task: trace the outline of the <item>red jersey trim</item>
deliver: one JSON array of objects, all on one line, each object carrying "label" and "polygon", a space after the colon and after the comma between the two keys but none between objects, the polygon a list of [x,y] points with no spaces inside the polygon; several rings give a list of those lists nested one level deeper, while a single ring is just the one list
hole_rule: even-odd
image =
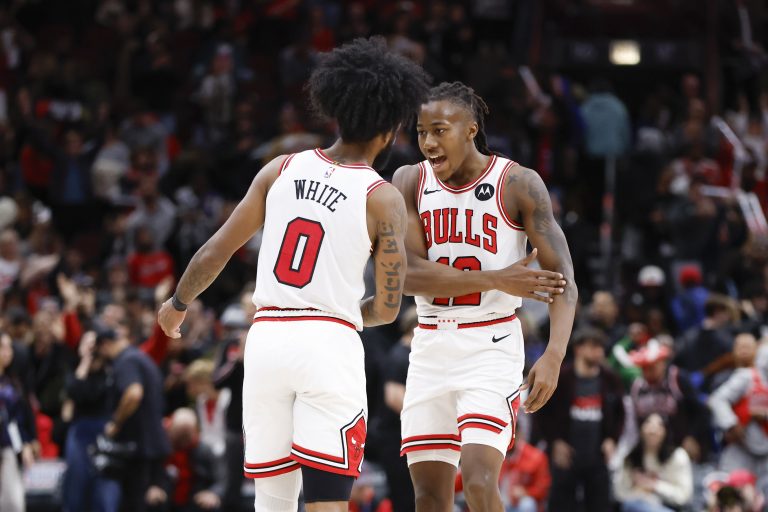
[{"label": "red jersey trim", "polygon": [[416,195],[417,213],[420,213],[421,209],[420,206],[424,188],[426,180],[426,170],[423,162],[419,162],[419,173],[417,194]]},{"label": "red jersey trim", "polygon": [[440,435],[428,435],[414,436],[403,439],[400,454],[402,456],[410,452],[423,450],[442,449],[447,449],[457,451],[461,451],[461,440],[459,435],[453,434],[444,434]]},{"label": "red jersey trim", "polygon": [[325,154],[319,147],[314,150],[316,155],[326,162],[339,167],[359,169],[367,169],[374,170],[366,164],[343,164],[334,161],[329,158]]},{"label": "red jersey trim", "polygon": [[[462,329],[479,327],[491,325],[515,320],[517,315],[513,314],[513,315],[506,317],[491,320],[476,322],[472,322],[460,323],[455,327],[458,329]],[[425,324],[420,322],[418,325],[419,328],[429,330],[436,330],[440,327],[435,324]]]},{"label": "red jersey trim", "polygon": [[383,185],[387,184],[388,182],[384,180],[379,180],[371,184],[367,189],[367,197],[371,197],[369,196],[376,190]]},{"label": "red jersey trim", "polygon": [[496,202],[501,216],[508,226],[515,230],[523,231],[524,227],[510,218],[505,209],[503,203],[503,199],[506,177],[511,168],[518,164],[515,162],[510,161],[501,173],[497,185],[497,189]]},{"label": "red jersey trim", "polygon": [[284,160],[279,170],[278,175],[281,175],[285,170],[295,155],[296,154],[292,154],[287,157]]},{"label": "red jersey trim", "polygon": [[473,182],[459,187],[453,187],[447,184],[443,183],[440,179],[435,176],[437,183],[444,189],[455,194],[466,192],[472,189],[484,179],[485,179],[492,169],[497,160],[496,155],[491,155],[486,168]]},{"label": "red jersey trim", "polygon": [[289,457],[264,463],[254,464],[246,462],[244,464],[244,476],[251,479],[271,477],[286,473],[300,469],[300,465]]},{"label": "red jersey trim", "polygon": [[352,476],[359,476],[360,472],[358,468],[348,468],[349,461],[342,457],[337,457],[308,449],[300,446],[294,443],[291,450],[291,456],[293,460],[300,464],[317,469],[343,475]]}]

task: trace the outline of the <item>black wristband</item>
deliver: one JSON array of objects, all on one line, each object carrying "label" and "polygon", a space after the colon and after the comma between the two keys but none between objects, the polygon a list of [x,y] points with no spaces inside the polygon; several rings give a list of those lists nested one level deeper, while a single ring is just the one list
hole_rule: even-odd
[{"label": "black wristband", "polygon": [[182,302],[177,298],[175,294],[171,297],[171,302],[174,309],[180,312],[186,311],[187,309],[187,305]]}]

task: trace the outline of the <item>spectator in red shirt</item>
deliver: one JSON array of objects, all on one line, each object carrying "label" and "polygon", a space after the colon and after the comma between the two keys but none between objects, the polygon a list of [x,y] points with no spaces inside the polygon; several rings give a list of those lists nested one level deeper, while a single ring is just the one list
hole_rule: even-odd
[{"label": "spectator in red shirt", "polygon": [[500,486],[505,504],[505,512],[534,512],[538,510],[543,510],[551,483],[551,478],[548,461],[545,453],[521,439],[515,441],[514,449],[508,453],[502,465],[500,476]]},{"label": "spectator in red shirt", "polygon": [[130,280],[133,285],[146,288],[154,288],[164,279],[175,274],[173,260],[168,252],[160,248],[156,248],[152,232],[147,226],[140,226],[136,231],[136,250],[128,257],[128,264]]}]

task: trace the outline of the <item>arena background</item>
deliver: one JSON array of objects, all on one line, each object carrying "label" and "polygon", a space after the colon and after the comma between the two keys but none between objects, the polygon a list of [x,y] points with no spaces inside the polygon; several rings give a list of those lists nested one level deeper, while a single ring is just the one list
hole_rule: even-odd
[{"label": "arena background", "polygon": [[[685,449],[693,494],[679,504],[652,490],[649,499],[679,510],[703,510],[722,487],[721,499],[745,502],[743,510],[760,510],[768,463],[768,451],[734,436],[732,426],[712,412],[712,393],[742,366],[767,370],[760,355],[768,341],[768,228],[764,213],[768,203],[768,82],[768,5],[760,0],[479,0],[475,1],[115,0],[4,0],[0,4],[0,274],[2,329],[12,340],[13,359],[0,358],[0,440],[3,494],[16,481],[20,459],[28,511],[59,511],[69,495],[92,497],[97,476],[87,453],[98,432],[82,425],[102,425],[111,412],[105,389],[77,390],[84,374],[108,386],[96,362],[84,366],[82,342],[95,322],[129,318],[133,339],[161,367],[166,404],[164,425],[178,449],[152,477],[154,510],[192,510],[202,491],[209,506],[223,502],[227,486],[241,486],[241,510],[252,509],[252,488],[226,466],[238,467],[240,348],[252,309],[248,302],[255,274],[258,237],[238,252],[215,283],[190,308],[181,341],[168,340],[156,326],[155,312],[198,247],[221,225],[262,165],[276,155],[330,144],[335,128],[309,116],[303,86],[320,54],[356,37],[383,34],[391,47],[423,65],[436,82],[461,80],[475,88],[491,108],[486,124],[491,148],[539,172],[549,187],[557,217],[569,240],[581,302],[575,328],[586,337],[605,338],[606,365],[622,376],[626,422],[610,468],[619,481],[643,415],[632,407],[658,407],[672,441]],[[392,510],[388,497],[408,482],[387,482],[384,469],[395,457],[397,429],[384,389],[401,381],[397,325],[364,331],[370,416],[367,464],[353,495],[354,510]],[[550,459],[551,430],[538,415],[522,417],[519,438],[530,442],[525,465],[511,455],[500,482],[509,510],[520,510],[520,487],[545,511],[551,484],[570,471]],[[527,301],[519,313],[525,327],[527,367],[542,353],[547,335],[547,309]],[[421,158],[411,126],[400,135],[384,176]],[[722,455],[735,443],[753,458],[756,474],[730,473]],[[657,365],[664,375],[659,402],[639,404],[632,390],[654,388],[647,370]],[[203,473],[191,453],[202,444],[208,451]],[[120,497],[114,486],[98,484],[114,508]],[[22,431],[23,450],[7,431],[12,422]],[[736,334],[745,330],[757,339],[734,344]],[[13,392],[22,397],[23,410],[11,407]],[[22,510],[0,499],[2,512]]]}]

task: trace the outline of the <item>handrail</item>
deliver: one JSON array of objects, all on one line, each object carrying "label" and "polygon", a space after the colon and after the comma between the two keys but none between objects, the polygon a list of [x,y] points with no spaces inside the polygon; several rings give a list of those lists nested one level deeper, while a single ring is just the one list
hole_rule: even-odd
[{"label": "handrail", "polygon": [[734,152],[734,161],[733,176],[731,182],[731,188],[736,189],[741,185],[742,168],[748,159],[748,154],[745,147],[737,135],[725,121],[721,116],[713,116],[710,123],[721,133],[733,148]]}]

